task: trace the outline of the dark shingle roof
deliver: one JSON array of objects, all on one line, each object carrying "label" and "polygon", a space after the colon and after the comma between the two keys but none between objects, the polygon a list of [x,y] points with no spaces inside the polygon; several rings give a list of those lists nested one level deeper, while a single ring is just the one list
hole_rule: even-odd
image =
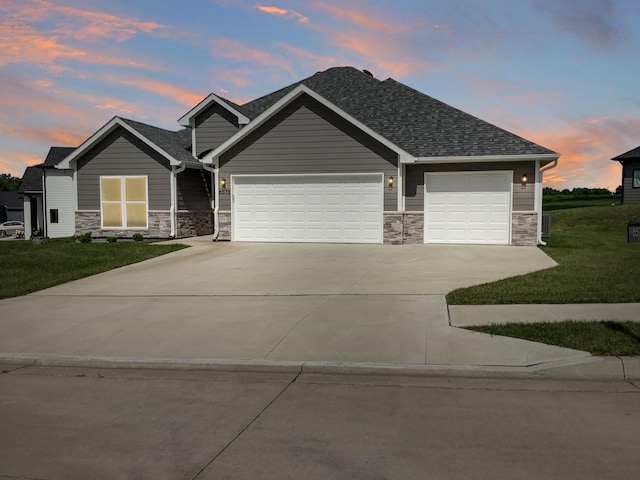
[{"label": "dark shingle roof", "polygon": [[10,210],[18,210],[23,208],[23,201],[22,197],[18,192],[12,191],[0,191],[0,205]]},{"label": "dark shingle roof", "polygon": [[396,145],[416,157],[551,154],[556,153],[534,143],[437,100],[390,78],[383,82],[353,67],[334,67],[243,105],[245,109],[252,112],[253,119],[302,83]]},{"label": "dark shingle roof", "polygon": [[190,164],[199,165],[198,160],[193,157],[190,152],[191,138],[191,129],[185,129],[178,131],[171,131],[149,125],[128,119],[118,117],[129,126],[177,160]]},{"label": "dark shingle roof", "polygon": [[550,154],[556,153],[534,143],[437,100],[392,79],[387,79],[371,89],[360,92],[347,101],[345,109],[371,128],[406,151],[417,157]]},{"label": "dark shingle roof", "polygon": [[338,106],[345,100],[360,91],[376,85],[380,81],[352,67],[333,67],[315,74],[302,80],[264,96],[243,105],[242,107],[253,114],[249,118],[254,118],[263,112],[299,85],[303,84],[333,103]]},{"label": "dark shingle roof", "polygon": [[38,166],[47,167],[53,167],[59,163],[76,149],[76,147],[51,147],[43,163]]},{"label": "dark shingle roof", "polygon": [[633,158],[640,158],[640,146],[639,146],[627,152],[612,158],[612,160],[621,160]]},{"label": "dark shingle roof", "polygon": [[19,193],[32,192],[42,192],[42,169],[36,166],[27,167],[22,177],[22,182],[20,187],[18,191]]}]

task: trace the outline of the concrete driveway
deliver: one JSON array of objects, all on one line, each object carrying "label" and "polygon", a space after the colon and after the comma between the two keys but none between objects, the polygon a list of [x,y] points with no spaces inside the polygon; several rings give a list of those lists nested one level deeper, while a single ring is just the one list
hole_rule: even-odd
[{"label": "concrete driveway", "polygon": [[249,361],[363,363],[413,365],[488,365],[523,366],[588,357],[585,353],[513,339],[500,338],[450,327],[444,294],[453,289],[486,282],[554,266],[554,262],[537,248],[485,246],[261,244],[213,243],[207,237],[189,240],[192,248],[18,298],[1,301],[0,351],[6,354],[151,359]]}]

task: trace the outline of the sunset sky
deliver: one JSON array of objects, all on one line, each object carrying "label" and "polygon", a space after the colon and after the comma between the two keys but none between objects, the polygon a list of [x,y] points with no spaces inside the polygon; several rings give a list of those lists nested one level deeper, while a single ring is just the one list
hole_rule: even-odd
[{"label": "sunset sky", "polygon": [[349,65],[369,70],[379,79],[393,78],[449,104],[561,153],[559,166],[545,175],[546,185],[556,188],[605,187],[614,190],[620,183],[621,167],[608,159],[640,145],[640,0],[325,0],[256,2],[244,0],[201,0],[179,1],[143,0],[0,0],[0,172],[21,176],[26,166],[42,161],[50,146],[76,146],[116,115],[175,130],[179,129],[176,120],[212,91],[241,104],[332,66]]}]

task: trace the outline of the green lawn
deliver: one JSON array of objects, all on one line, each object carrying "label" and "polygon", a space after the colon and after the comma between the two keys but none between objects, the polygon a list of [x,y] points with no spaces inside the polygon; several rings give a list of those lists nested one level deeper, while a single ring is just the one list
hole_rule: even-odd
[{"label": "green lawn", "polygon": [[587,351],[594,355],[609,356],[640,356],[640,323],[607,321],[601,322],[581,322],[542,323],[532,324],[506,324],[470,327],[468,329],[491,334],[519,338],[557,346]]},{"label": "green lawn", "polygon": [[640,243],[627,243],[627,223],[633,219],[640,219],[640,205],[608,205],[610,206],[565,209],[550,212],[552,220],[551,238],[547,239],[547,246],[540,248],[557,262],[559,266],[526,275],[464,289],[455,290],[447,295],[447,303],[474,305],[484,304],[597,303],[617,303],[640,302]]},{"label": "green lawn", "polygon": [[8,298],[26,294],[56,285],[102,272],[185,248],[185,245],[156,245],[145,242],[75,243],[75,239],[53,239],[40,244],[33,244],[29,241],[19,240],[0,242],[0,298]]}]

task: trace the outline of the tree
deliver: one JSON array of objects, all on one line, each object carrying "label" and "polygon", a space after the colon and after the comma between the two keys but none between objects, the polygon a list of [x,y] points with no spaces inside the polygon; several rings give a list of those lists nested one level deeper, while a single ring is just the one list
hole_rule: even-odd
[{"label": "tree", "polygon": [[22,178],[14,177],[10,174],[1,173],[0,176],[0,191],[17,191],[20,186],[22,182]]}]

